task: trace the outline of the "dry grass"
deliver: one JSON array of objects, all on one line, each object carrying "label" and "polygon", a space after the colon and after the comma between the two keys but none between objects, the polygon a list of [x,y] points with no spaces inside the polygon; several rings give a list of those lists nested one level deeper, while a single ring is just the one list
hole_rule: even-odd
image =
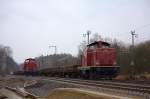
[{"label": "dry grass", "polygon": [[48,96],[47,95],[46,99],[123,99],[123,97],[116,96],[114,95],[110,95],[102,93],[101,93],[90,91],[83,90],[75,88],[60,88],[56,89],[50,92]]},{"label": "dry grass", "polygon": [[150,80],[150,74],[148,73],[143,73],[145,74],[133,75],[135,76],[127,75],[120,75],[115,78],[117,80]]}]

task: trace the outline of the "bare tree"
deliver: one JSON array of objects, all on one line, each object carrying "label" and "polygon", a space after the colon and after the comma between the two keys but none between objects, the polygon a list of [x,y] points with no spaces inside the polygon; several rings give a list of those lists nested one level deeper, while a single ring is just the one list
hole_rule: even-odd
[{"label": "bare tree", "polygon": [[10,47],[6,46],[4,46],[0,45],[0,73],[4,75],[5,74],[11,72],[12,72],[17,69],[17,64],[12,58],[12,51]]},{"label": "bare tree", "polygon": [[150,66],[149,68],[150,64],[150,51],[149,53],[150,49],[150,40],[145,42],[144,42],[137,45],[135,47],[134,52],[135,50],[134,54],[135,64],[135,68],[133,69],[137,70],[134,72],[139,73],[143,73],[147,72],[150,73]]},{"label": "bare tree", "polygon": [[[78,49],[78,58],[82,57],[80,56],[83,55],[84,50],[85,51],[87,44],[87,42],[85,41],[83,41],[79,44]],[[90,39],[90,43],[97,41],[102,40],[102,37],[97,33],[95,33],[95,35],[94,33]]]},{"label": "bare tree", "polygon": [[95,33],[95,35],[94,33],[90,39],[90,43],[97,41],[102,40],[102,37],[97,33]]}]

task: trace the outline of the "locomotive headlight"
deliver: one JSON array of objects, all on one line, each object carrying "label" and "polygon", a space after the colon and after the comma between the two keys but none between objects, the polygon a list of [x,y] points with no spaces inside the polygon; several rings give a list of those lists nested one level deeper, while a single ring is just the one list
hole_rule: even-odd
[{"label": "locomotive headlight", "polygon": [[116,61],[114,61],[113,65],[117,65]]}]

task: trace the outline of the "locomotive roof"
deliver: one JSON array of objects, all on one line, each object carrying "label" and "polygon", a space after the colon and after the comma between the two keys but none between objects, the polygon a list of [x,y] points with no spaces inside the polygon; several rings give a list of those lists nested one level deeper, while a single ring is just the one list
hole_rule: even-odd
[{"label": "locomotive roof", "polygon": [[105,46],[109,46],[111,45],[107,42],[101,41],[96,41],[94,42],[89,44],[86,46],[91,46],[96,45],[100,43]]},{"label": "locomotive roof", "polygon": [[36,60],[33,58],[27,58],[29,59],[25,59],[28,60]]}]

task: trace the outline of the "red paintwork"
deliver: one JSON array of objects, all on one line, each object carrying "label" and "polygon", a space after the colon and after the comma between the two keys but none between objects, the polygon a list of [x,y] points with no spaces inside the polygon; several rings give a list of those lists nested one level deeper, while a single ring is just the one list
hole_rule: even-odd
[{"label": "red paintwork", "polygon": [[37,64],[35,59],[29,58],[25,60],[24,65],[24,69],[23,67],[24,71],[36,71],[37,69]]},{"label": "red paintwork", "polygon": [[83,57],[82,58],[82,66],[98,66],[100,67],[105,66],[103,67],[111,66],[115,66],[116,64],[116,53],[115,49],[110,47],[110,44],[106,43],[108,44],[103,44],[107,42],[97,41],[99,42],[96,42],[92,44],[89,45],[84,53]]}]

